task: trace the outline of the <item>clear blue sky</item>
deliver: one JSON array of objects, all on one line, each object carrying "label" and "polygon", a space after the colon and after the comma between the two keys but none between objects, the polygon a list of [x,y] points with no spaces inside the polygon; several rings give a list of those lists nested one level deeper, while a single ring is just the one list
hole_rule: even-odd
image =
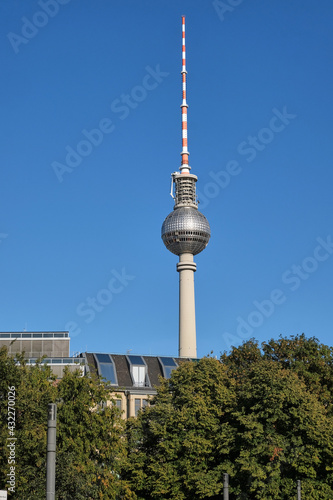
[{"label": "clear blue sky", "polygon": [[173,206],[170,194],[170,174],[179,168],[181,145],[181,15],[185,15],[188,81],[188,117],[190,165],[198,178],[200,209],[211,223],[212,237],[207,249],[196,257],[197,270],[195,274],[198,356],[214,351],[215,355],[253,336],[260,341],[303,333],[331,346],[333,317],[332,296],[333,251],[332,168],[333,3],[329,0],[253,1],[163,0],[2,0],[0,5],[1,111],[0,331],[71,330],[71,350],[176,355],[178,346],[178,290],[177,257],[168,252],[160,239],[160,227]]}]

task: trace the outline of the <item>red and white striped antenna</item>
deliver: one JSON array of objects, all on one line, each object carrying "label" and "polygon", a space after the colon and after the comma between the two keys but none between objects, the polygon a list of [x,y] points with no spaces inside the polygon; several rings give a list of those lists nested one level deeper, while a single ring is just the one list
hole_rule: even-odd
[{"label": "red and white striped antenna", "polygon": [[187,110],[188,106],[186,100],[186,73],[187,75],[186,66],[186,61],[185,38],[185,16],[182,16],[182,72],[181,70],[182,78],[182,102],[181,106],[182,120],[182,151],[181,153],[182,157],[181,166],[179,170],[183,174],[188,174],[190,170],[188,158],[189,156],[188,148],[187,131]]}]

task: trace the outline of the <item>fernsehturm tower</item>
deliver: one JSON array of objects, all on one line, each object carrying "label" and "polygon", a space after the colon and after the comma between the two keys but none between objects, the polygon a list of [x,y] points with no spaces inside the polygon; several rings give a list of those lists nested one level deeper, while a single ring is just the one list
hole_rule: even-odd
[{"label": "fernsehturm tower", "polygon": [[205,216],[198,211],[198,204],[196,194],[196,188],[197,176],[190,173],[188,145],[187,138],[187,110],[188,106],[186,100],[186,75],[185,28],[185,17],[182,16],[182,102],[181,106],[182,114],[182,158],[179,171],[172,173],[172,187],[171,194],[175,202],[173,211],[165,218],[162,227],[162,239],[167,249],[180,257],[176,268],[179,273],[179,357],[197,358],[196,339],[195,305],[194,284],[194,273],[196,269],[196,265],[193,260],[193,256],[205,249],[210,239],[210,226]]}]

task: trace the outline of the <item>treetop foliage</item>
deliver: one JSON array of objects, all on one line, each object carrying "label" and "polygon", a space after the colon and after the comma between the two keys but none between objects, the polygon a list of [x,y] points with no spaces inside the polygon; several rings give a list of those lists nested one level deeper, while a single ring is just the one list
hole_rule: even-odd
[{"label": "treetop foliage", "polygon": [[46,491],[46,456],[48,403],[57,403],[57,435],[56,484],[57,500],[88,499],[116,499],[120,498],[128,500],[136,498],[125,481],[121,479],[120,474],[126,460],[126,449],[124,439],[124,424],[119,411],[113,404],[107,407],[102,404],[112,400],[109,389],[99,380],[94,380],[87,376],[82,377],[78,369],[74,374],[68,370],[57,385],[49,367],[41,363],[27,366],[22,355],[15,360],[9,356],[6,348],[0,348],[0,354],[0,447],[0,480],[2,490],[6,487],[7,475],[9,471],[7,440],[8,436],[7,419],[7,397],[8,387],[14,386],[16,395],[15,406],[16,421],[15,434],[16,439],[15,462],[16,485],[14,494],[9,493],[9,498],[21,500],[34,500],[45,499]]},{"label": "treetop foliage", "polygon": [[222,355],[220,361],[207,357],[196,363],[182,363],[169,380],[164,380],[150,406],[140,413],[136,421],[128,422],[128,442],[130,462],[126,472],[139,498],[144,500],[222,498],[224,472],[230,475],[230,500],[237,499],[288,500],[296,498],[296,480],[301,479],[304,499],[333,499],[333,450],[331,438],[333,430],[332,407],[332,349],[319,343],[315,338],[308,339],[303,335],[294,337],[272,340],[259,346],[258,342],[252,339]]}]

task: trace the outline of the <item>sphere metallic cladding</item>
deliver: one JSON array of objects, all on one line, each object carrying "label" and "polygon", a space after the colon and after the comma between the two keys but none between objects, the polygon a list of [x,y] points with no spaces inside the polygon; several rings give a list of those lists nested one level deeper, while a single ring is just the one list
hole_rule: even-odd
[{"label": "sphere metallic cladding", "polygon": [[196,209],[192,207],[180,207],[177,208],[167,216],[163,223],[161,232],[162,234],[162,239],[167,249],[177,255],[188,253],[195,255],[199,253],[206,248],[210,238],[210,226],[205,216]]}]

